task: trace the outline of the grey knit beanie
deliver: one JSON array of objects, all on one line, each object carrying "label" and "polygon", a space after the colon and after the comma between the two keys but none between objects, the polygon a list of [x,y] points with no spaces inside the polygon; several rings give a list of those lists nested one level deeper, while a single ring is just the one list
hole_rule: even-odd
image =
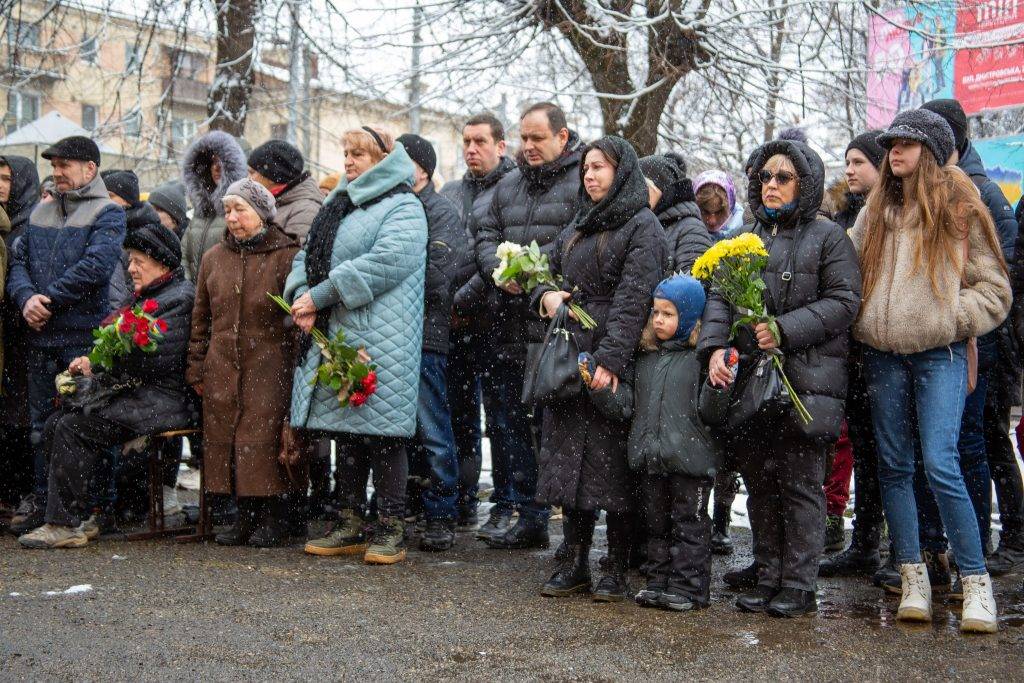
[{"label": "grey knit beanie", "polygon": [[231,184],[227,189],[224,196],[237,196],[249,205],[260,216],[264,223],[270,222],[276,215],[276,201],[272,194],[262,185],[248,178],[243,178]]},{"label": "grey knit beanie", "polygon": [[887,130],[877,137],[878,144],[888,150],[896,139],[913,140],[921,143],[931,151],[939,166],[945,165],[955,149],[955,139],[953,131],[948,122],[940,115],[925,109],[903,111],[895,117]]}]

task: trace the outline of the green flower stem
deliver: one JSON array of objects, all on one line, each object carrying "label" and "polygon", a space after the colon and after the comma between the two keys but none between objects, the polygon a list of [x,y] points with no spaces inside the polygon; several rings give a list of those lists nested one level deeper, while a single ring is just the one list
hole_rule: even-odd
[{"label": "green flower stem", "polygon": [[782,362],[780,354],[773,354],[772,358],[780,374],[785,387],[797,411],[799,416],[805,424],[809,424],[812,420],[811,416],[793,388],[783,369]]}]

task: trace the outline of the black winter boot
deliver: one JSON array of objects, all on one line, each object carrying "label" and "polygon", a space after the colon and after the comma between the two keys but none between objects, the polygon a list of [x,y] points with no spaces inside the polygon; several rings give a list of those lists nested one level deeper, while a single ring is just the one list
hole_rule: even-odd
[{"label": "black winter boot", "polygon": [[819,565],[819,577],[832,577],[862,575],[871,575],[880,568],[882,563],[878,548],[864,548],[852,543],[846,550],[834,556],[822,560]]},{"label": "black winter boot", "polygon": [[732,554],[734,550],[733,543],[730,537],[729,532],[731,517],[731,509],[727,506],[715,504],[713,512],[713,529],[711,539],[711,553],[718,555],[728,555]]},{"label": "black winter boot", "polygon": [[543,519],[528,517],[521,515],[515,525],[502,535],[497,535],[484,538],[484,542],[492,549],[516,549],[545,548],[549,547],[549,538],[547,521]]},{"label": "black winter boot", "polygon": [[593,591],[593,601],[598,602],[621,602],[631,595],[630,589],[626,577],[626,572],[628,561],[628,550],[624,551],[620,550],[613,551],[609,550],[607,566]]},{"label": "black winter boot", "polygon": [[771,616],[791,618],[809,615],[817,612],[816,592],[791,588],[783,588],[769,602],[765,611]]},{"label": "black winter boot", "polygon": [[426,527],[421,537],[420,544],[420,550],[440,552],[451,549],[455,540],[455,520],[446,518],[427,518]]},{"label": "black winter boot", "polygon": [[578,593],[587,593],[591,591],[591,578],[589,562],[589,546],[568,546],[568,557],[560,565],[558,569],[544,585],[541,590],[541,595],[549,597],[563,597]]},{"label": "black winter boot", "polygon": [[758,578],[758,568],[756,562],[752,562],[750,565],[744,568],[723,573],[723,581],[730,587],[737,590],[753,587],[757,584]]},{"label": "black winter boot", "polygon": [[268,548],[287,545],[289,537],[291,536],[289,520],[290,513],[295,512],[288,499],[283,496],[271,496],[262,505],[264,510],[260,524],[252,533],[248,540],[248,545],[253,547]]},{"label": "black winter boot", "polygon": [[246,497],[238,497],[236,505],[237,511],[233,525],[228,529],[216,535],[214,540],[217,544],[225,546],[235,546],[247,544],[255,526],[260,504],[259,500]]}]

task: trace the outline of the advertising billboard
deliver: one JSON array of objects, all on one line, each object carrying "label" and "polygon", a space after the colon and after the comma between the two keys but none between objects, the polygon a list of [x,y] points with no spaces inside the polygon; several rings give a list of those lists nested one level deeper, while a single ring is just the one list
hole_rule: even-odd
[{"label": "advertising billboard", "polygon": [[955,97],[960,101],[969,116],[987,110],[1024,104],[1024,37],[1024,0],[960,0],[957,13],[957,46],[954,68]]},{"label": "advertising billboard", "polygon": [[1004,137],[972,141],[973,145],[981,157],[988,177],[999,185],[1011,206],[1015,207],[1024,192],[1024,134]]}]

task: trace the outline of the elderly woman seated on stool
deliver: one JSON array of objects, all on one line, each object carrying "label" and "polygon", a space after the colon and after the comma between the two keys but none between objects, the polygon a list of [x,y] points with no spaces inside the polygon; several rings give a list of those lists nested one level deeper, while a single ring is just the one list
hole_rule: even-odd
[{"label": "elderly woman seated on stool", "polygon": [[[128,308],[152,300],[157,304],[153,315],[166,323],[166,329],[157,340],[156,350],[148,353],[134,346],[130,352],[114,359],[111,370],[94,370],[87,355],[73,360],[68,369],[77,387],[72,399],[48,420],[43,435],[48,461],[48,491],[44,525],[18,538],[23,547],[42,549],[83,547],[99,533],[98,527],[88,523],[90,504],[89,482],[96,466],[108,449],[141,436],[193,426],[198,416],[184,378],[195,287],[185,279],[181,265],[181,248],[177,236],[159,224],[141,226],[127,235],[123,244],[129,255],[129,270],[134,286],[134,296]],[[105,324],[113,322],[128,307],[106,319]]]}]

